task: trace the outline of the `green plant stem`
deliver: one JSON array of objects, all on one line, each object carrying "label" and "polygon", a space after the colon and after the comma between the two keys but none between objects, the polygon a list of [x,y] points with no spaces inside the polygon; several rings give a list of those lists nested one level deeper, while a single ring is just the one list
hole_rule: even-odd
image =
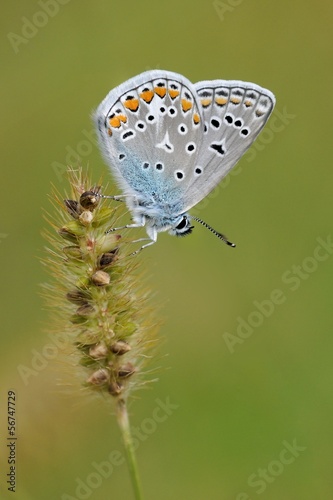
[{"label": "green plant stem", "polygon": [[125,448],[126,456],[130,475],[135,495],[135,500],[143,500],[143,498],[140,481],[137,463],[134,450],[128,415],[126,401],[120,397],[117,402],[116,414],[118,422],[122,435]]}]

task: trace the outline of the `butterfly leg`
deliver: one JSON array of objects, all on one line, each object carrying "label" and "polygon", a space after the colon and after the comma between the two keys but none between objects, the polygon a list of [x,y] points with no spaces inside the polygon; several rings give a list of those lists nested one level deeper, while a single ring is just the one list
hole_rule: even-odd
[{"label": "butterfly leg", "polygon": [[134,224],[129,224],[115,228],[111,228],[106,231],[106,234],[120,230],[129,228],[133,228],[144,227],[145,223],[132,223]]},{"label": "butterfly leg", "polygon": [[104,199],[111,199],[115,201],[122,201],[122,202],[128,197],[125,195],[114,195],[116,196],[108,195],[104,195],[97,193],[95,193],[96,195],[97,196]]},{"label": "butterfly leg", "polygon": [[107,233],[105,234],[116,231],[129,228],[133,228],[144,227],[146,222],[145,217],[142,215],[138,222],[136,222],[115,228],[111,228],[105,232]]},{"label": "butterfly leg", "polygon": [[151,240],[148,238],[140,238],[142,239],[135,240],[131,243],[135,243],[145,241],[149,241],[149,243],[145,243],[147,244],[141,246],[138,250],[135,251],[130,254],[132,256],[136,255],[143,250],[143,249],[148,247],[152,245],[157,241]]},{"label": "butterfly leg", "polygon": [[133,241],[132,243],[135,243],[145,241],[149,241],[149,243],[147,243],[139,248],[139,249],[129,255],[135,255],[137,254],[145,248],[154,244],[157,240],[157,232],[155,227],[151,227],[147,229],[147,231],[149,238],[141,238]]},{"label": "butterfly leg", "polygon": [[[142,238],[132,241],[132,243],[136,243],[144,241],[150,241],[144,245],[142,245],[139,249],[129,255],[135,255],[145,248],[153,244],[157,241],[157,232],[156,228],[153,226],[147,228],[148,238]],[[106,234],[112,232],[124,229],[131,228],[135,228],[144,227],[146,223],[146,218],[142,215],[140,220],[137,222],[119,227],[115,228],[110,228],[107,232],[106,230]]]}]

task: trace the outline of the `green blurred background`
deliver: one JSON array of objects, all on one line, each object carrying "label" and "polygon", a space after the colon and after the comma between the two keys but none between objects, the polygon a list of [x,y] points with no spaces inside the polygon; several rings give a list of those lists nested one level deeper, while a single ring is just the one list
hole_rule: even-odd
[{"label": "green blurred background", "polygon": [[[125,464],[115,466],[111,476],[91,485],[85,496],[76,495],[77,479],[93,481],[94,463],[106,461],[113,450],[123,451],[118,429],[108,407],[72,393],[66,396],[57,388],[56,358],[23,381],[17,366],[32,368],[33,357],[50,342],[41,329],[48,319],[38,292],[40,283],[48,279],[37,258],[44,253],[42,207],[47,208],[51,181],[62,191],[67,186],[64,173],[67,164],[88,166],[95,179],[109,175],[93,139],[91,113],[112,87],[147,69],[160,68],[182,73],[192,81],[221,78],[253,81],[276,93],[277,109],[257,142],[213,196],[200,208],[200,217],[238,243],[235,250],[226,247],[200,226],[191,237],[179,240],[163,234],[142,258],[163,319],[161,349],[153,367],[157,368],[159,381],[148,391],[141,391],[130,407],[133,426],[145,430],[137,451],[146,499],[240,500],[257,499],[332,499],[333,376],[332,359],[332,306],[333,250],[329,245],[318,250],[319,242],[332,239],[332,98],[332,2],[243,0],[210,1],[194,0],[160,2],[72,1],[27,1],[2,4],[1,21],[2,153],[1,182],[3,193],[0,231],[2,332],[0,435],[6,432],[5,408],[8,388],[17,391],[18,460],[16,496],[6,491],[6,442],[1,438],[0,497],[32,500],[80,498],[129,500],[133,498]],[[167,420],[149,427],[158,399],[175,405]],[[240,321],[257,323],[253,328],[242,326],[243,339],[236,333]],[[279,295],[279,304],[263,302]],[[266,317],[257,311],[266,304]]]}]

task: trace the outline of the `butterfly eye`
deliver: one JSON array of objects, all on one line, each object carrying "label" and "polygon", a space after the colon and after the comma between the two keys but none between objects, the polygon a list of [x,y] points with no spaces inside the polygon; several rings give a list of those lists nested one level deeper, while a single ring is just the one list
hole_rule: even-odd
[{"label": "butterfly eye", "polygon": [[178,236],[184,236],[192,233],[193,226],[190,226],[190,222],[188,216],[184,215],[183,214],[181,221],[175,226],[174,231],[172,234],[176,234]]},{"label": "butterfly eye", "polygon": [[181,230],[185,228],[187,224],[187,219],[184,215],[181,221],[176,227],[177,230]]}]

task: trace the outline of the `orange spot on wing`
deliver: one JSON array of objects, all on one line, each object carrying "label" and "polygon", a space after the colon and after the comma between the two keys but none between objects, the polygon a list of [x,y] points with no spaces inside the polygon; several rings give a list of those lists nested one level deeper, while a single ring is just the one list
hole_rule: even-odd
[{"label": "orange spot on wing", "polygon": [[178,90],[170,89],[169,90],[169,94],[171,98],[171,99],[175,99],[178,95],[179,97],[180,92]]},{"label": "orange spot on wing", "polygon": [[238,98],[232,97],[230,100],[233,104],[238,104],[242,101]]},{"label": "orange spot on wing", "polygon": [[123,103],[126,108],[132,111],[137,111],[137,110],[139,106],[139,100],[137,99],[127,99],[129,100],[125,100]]},{"label": "orange spot on wing", "polygon": [[118,117],[120,121],[121,122],[126,123],[127,121],[127,116],[122,114],[121,114],[119,115],[118,116]]},{"label": "orange spot on wing", "polygon": [[224,106],[228,101],[228,99],[224,97],[216,97],[215,101],[217,105]]},{"label": "orange spot on wing", "polygon": [[162,98],[166,95],[166,88],[164,87],[155,87],[154,90],[157,95]]},{"label": "orange spot on wing", "polygon": [[193,120],[195,124],[198,124],[200,121],[200,117],[196,112],[193,116]]},{"label": "orange spot on wing", "polygon": [[112,136],[112,132],[111,129],[108,129],[107,132],[109,136]]},{"label": "orange spot on wing", "polygon": [[247,107],[249,107],[253,105],[252,101],[248,100],[246,100],[245,102],[244,100],[244,105]]},{"label": "orange spot on wing", "polygon": [[149,104],[152,100],[154,96],[154,92],[151,90],[145,90],[147,91],[143,91],[140,95],[140,98],[144,100],[145,102]]},{"label": "orange spot on wing", "polygon": [[256,114],[257,117],[260,117],[264,115],[264,112],[260,110],[256,110],[255,114]]},{"label": "orange spot on wing", "polygon": [[182,108],[184,112],[186,112],[192,108],[192,103],[189,101],[185,99],[182,99],[181,102]]},{"label": "orange spot on wing", "polygon": [[111,127],[115,128],[119,128],[121,126],[121,122],[118,116],[114,116],[116,117],[111,118],[109,121]]},{"label": "orange spot on wing", "polygon": [[201,99],[201,103],[203,107],[207,107],[211,104],[212,100],[213,99]]}]

